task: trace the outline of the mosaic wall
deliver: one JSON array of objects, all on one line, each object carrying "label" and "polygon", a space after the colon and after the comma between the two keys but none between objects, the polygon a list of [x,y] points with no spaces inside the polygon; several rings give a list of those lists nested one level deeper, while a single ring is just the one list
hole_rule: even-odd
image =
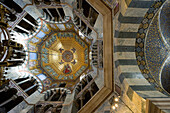
[{"label": "mosaic wall", "polygon": [[169,27],[170,23],[170,12],[169,14],[170,6],[170,1],[167,1],[162,8],[160,12],[160,16],[159,14],[160,18],[160,29],[162,33],[162,35],[168,45],[170,45],[170,25]]},{"label": "mosaic wall", "polygon": [[168,55],[168,49],[164,43],[161,36],[159,31],[158,20],[158,14],[157,14],[151,23],[151,24],[148,30],[150,31],[148,32],[145,44],[145,54],[147,65],[152,75],[153,77],[154,75],[155,80],[159,82],[160,80],[159,73],[160,75],[161,68]]},{"label": "mosaic wall", "polygon": [[135,49],[137,61],[139,68],[141,71],[144,77],[158,90],[163,93],[167,95],[169,95],[166,90],[163,89],[161,85],[160,74],[161,69],[164,62],[167,57],[168,53],[168,49],[167,48],[164,44],[161,37],[160,38],[160,34],[158,22],[158,17],[157,15],[158,11],[162,5],[165,1],[166,0],[161,0],[163,1],[158,1],[156,2],[150,7],[143,20],[139,27],[136,40]]},{"label": "mosaic wall", "polygon": [[160,24],[159,22],[161,34],[164,42],[167,48],[168,53],[169,51],[168,56],[168,58],[166,59],[162,68],[161,77],[161,83],[164,89],[170,93],[170,83],[169,85],[170,81],[170,15],[169,10],[170,12],[169,8],[170,10],[170,1],[168,0],[163,6],[159,14]]},{"label": "mosaic wall", "polygon": [[170,79],[167,78],[170,78],[170,56],[165,62],[164,66],[163,67],[161,75],[162,75],[161,78],[161,82],[164,89],[170,93],[170,85],[169,87],[170,83]]}]

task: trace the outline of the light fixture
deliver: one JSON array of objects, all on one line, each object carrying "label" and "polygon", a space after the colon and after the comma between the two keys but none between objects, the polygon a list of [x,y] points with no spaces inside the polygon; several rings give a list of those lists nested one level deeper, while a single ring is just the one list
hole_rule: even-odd
[{"label": "light fixture", "polygon": [[120,100],[117,98],[115,98],[114,101],[117,102]]},{"label": "light fixture", "polygon": [[111,105],[111,109],[114,111],[115,110],[119,107],[119,102],[120,96],[119,96],[115,94],[114,96],[113,94],[113,98],[112,96],[109,101]]},{"label": "light fixture", "polygon": [[115,110],[117,108],[114,106],[112,106],[112,109]]},{"label": "light fixture", "polygon": [[115,107],[118,107],[118,104],[116,102]]}]

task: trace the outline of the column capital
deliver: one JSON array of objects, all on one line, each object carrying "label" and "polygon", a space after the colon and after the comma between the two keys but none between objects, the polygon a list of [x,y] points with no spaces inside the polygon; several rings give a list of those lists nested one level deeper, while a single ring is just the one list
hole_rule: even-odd
[{"label": "column capital", "polygon": [[14,100],[18,97],[17,95],[13,95],[11,99]]}]

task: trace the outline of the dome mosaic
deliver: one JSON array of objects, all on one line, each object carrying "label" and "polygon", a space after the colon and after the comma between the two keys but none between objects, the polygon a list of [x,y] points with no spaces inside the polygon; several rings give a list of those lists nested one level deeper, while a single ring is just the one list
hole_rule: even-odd
[{"label": "dome mosaic", "polygon": [[75,27],[73,23],[61,24],[60,23],[56,24],[47,23],[42,20],[41,20],[43,24],[42,27],[36,36],[32,37],[29,41],[28,45],[30,58],[29,59],[29,67],[30,71],[40,78],[42,78],[42,81],[44,86],[44,90],[45,90],[52,87],[65,87],[71,90],[73,90],[74,86],[78,81],[79,83],[79,77],[84,73],[85,73],[91,68],[90,65],[89,53],[90,51],[89,46],[90,48],[91,43],[89,39],[83,36],[79,36],[79,32]]}]

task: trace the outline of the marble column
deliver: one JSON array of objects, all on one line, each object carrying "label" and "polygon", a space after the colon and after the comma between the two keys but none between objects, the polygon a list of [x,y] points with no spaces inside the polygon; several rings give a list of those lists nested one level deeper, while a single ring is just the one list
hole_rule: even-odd
[{"label": "marble column", "polygon": [[56,7],[56,10],[60,18],[60,20],[64,21],[63,20],[63,19],[58,9]]},{"label": "marble column", "polygon": [[93,94],[91,86],[90,87],[88,90],[90,93],[91,97],[93,97]]},{"label": "marble column", "polygon": [[6,104],[15,99],[19,96],[16,95],[13,95],[11,98],[0,104],[0,108],[1,107]]},{"label": "marble column", "polygon": [[34,24],[25,18],[22,19],[29,24],[34,27],[36,27]]},{"label": "marble column", "polygon": [[6,91],[5,92],[10,89],[8,86],[6,86],[2,89],[0,89],[0,92]]},{"label": "marble column", "polygon": [[19,85],[26,82],[30,80],[29,78],[25,80],[17,83],[17,85]]},{"label": "marble column", "polygon": [[84,107],[83,100],[85,99],[83,95],[83,93],[80,98],[79,97],[81,104],[80,103],[82,109],[83,105]]},{"label": "marble column", "polygon": [[34,84],[34,85],[24,90],[24,92],[26,92],[37,86],[37,84]]},{"label": "marble column", "polygon": [[54,95],[57,93],[53,91],[53,94],[49,97],[48,101],[51,101],[54,96]]}]

